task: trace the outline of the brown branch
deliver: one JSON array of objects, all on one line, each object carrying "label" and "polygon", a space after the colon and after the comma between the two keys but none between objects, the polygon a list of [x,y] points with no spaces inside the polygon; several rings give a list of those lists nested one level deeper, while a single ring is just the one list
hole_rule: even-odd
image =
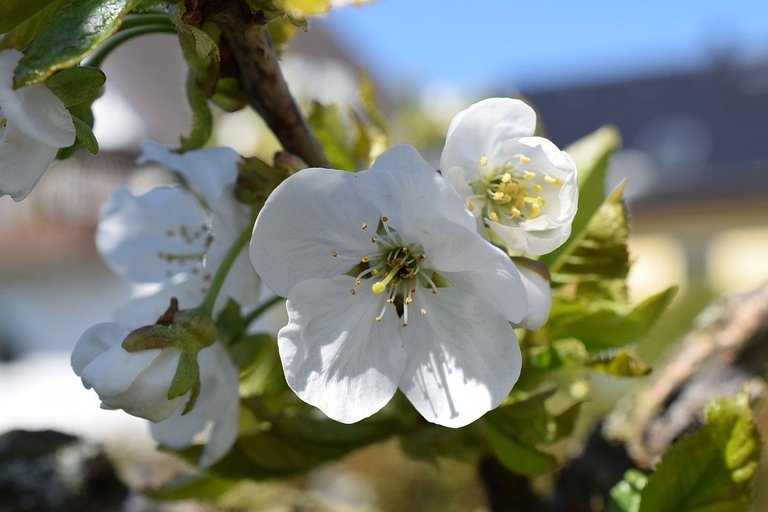
[{"label": "brown branch", "polygon": [[203,14],[204,19],[211,21],[221,29],[224,42],[231,53],[237,68],[239,81],[249,103],[265,121],[286,150],[298,156],[311,166],[328,167],[329,163],[289,90],[279,67],[278,58],[267,27],[267,19],[261,11],[252,11],[244,0],[209,0],[199,2],[197,6]]}]

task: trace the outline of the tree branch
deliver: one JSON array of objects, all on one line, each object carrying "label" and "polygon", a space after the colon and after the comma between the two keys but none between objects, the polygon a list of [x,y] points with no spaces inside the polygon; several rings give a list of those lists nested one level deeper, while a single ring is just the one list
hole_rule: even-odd
[{"label": "tree branch", "polygon": [[300,157],[310,166],[328,167],[329,163],[320,145],[314,136],[291,94],[280,69],[277,55],[267,28],[267,20],[261,11],[252,11],[244,0],[210,0],[197,4],[203,13],[204,18],[215,23],[222,30],[222,37],[228,46],[239,72],[239,81],[249,103],[265,121],[286,150]]}]

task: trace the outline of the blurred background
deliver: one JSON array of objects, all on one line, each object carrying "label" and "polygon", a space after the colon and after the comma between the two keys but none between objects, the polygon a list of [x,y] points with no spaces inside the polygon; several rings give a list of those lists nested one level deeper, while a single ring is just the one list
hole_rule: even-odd
[{"label": "blurred background", "polygon": [[[715,296],[749,290],[768,280],[768,13],[763,0],[727,0],[618,2],[612,0],[527,2],[488,0],[480,2],[383,0],[359,7],[345,7],[310,23],[310,31],[298,34],[283,56],[284,70],[293,91],[305,105],[312,100],[354,106],[359,100],[359,68],[372,78],[395,141],[412,143],[436,164],[451,117],[474,102],[489,96],[523,96],[537,108],[546,135],[562,148],[608,123],[619,128],[624,145],[612,161],[611,185],[626,177],[632,226],[630,287],[636,301],[675,283],[681,288],[670,311],[637,350],[652,361],[688,326],[696,313]],[[125,302],[132,290],[102,265],[92,243],[100,203],[121,183],[140,191],[158,182],[158,171],[134,166],[142,138],[173,145],[187,131],[190,117],[183,91],[185,68],[174,38],[157,34],[134,40],[113,53],[104,64],[108,79],[104,96],[95,103],[96,132],[102,151],[96,156],[82,153],[53,167],[23,203],[0,197],[0,431],[54,428],[106,442],[128,436],[139,446],[152,449],[142,422],[120,412],[100,411],[95,393],[85,390],[68,366],[69,353],[80,335],[89,325],[111,319],[112,310]],[[254,113],[248,110],[232,114],[218,112],[214,143],[231,145],[245,155],[269,156],[277,144]],[[351,500],[375,499],[364,494]]]}]

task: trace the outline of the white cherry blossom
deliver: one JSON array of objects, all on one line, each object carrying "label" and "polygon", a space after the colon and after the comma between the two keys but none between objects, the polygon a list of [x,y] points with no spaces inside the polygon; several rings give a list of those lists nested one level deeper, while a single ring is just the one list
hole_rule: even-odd
[{"label": "white cherry blossom", "polygon": [[257,218],[250,247],[251,261],[267,286],[287,300],[289,322],[278,334],[279,350],[287,382],[299,397],[334,419],[346,423],[357,422],[383,408],[399,388],[426,420],[450,427],[465,426],[499,404],[508,394],[521,372],[521,355],[513,326],[522,322],[529,312],[527,293],[517,268],[507,255],[477,234],[475,219],[465,208],[461,197],[409,146],[396,146],[380,156],[369,171],[354,173],[318,168],[303,170],[287,179],[272,193]]},{"label": "white cherry blossom", "polygon": [[[183,307],[195,307],[203,299],[213,276],[231,245],[252,222],[250,207],[237,201],[233,193],[240,157],[235,151],[225,147],[193,151],[183,154],[174,153],[163,146],[145,140],[139,163],[155,162],[179,174],[186,186],[171,186],[157,187],[138,197],[124,187],[118,188],[103,206],[96,236],[96,245],[105,263],[120,276],[135,283],[156,284],[151,290],[121,312],[126,314],[118,319],[129,324],[152,322],[166,309],[170,297],[177,296]],[[261,282],[248,261],[247,252],[242,250],[225,281],[217,305],[223,305],[229,297],[246,307],[256,304]]]},{"label": "white cherry blossom", "polygon": [[179,362],[181,351],[174,347],[128,352],[121,345],[132,329],[116,323],[101,323],[90,328],[80,338],[71,357],[72,367],[87,389],[93,388],[99,396],[105,409],[122,409],[129,414],[150,420],[152,436],[159,442],[176,450],[189,446],[196,435],[212,424],[212,428],[199,463],[204,468],[222,457],[233,444],[237,436],[239,415],[238,374],[225,349],[217,342],[201,350],[198,355],[200,374],[200,393],[192,410],[182,416],[183,410],[189,399],[189,393],[168,401],[167,395]]},{"label": "white cherry blossom", "polygon": [[467,208],[477,217],[480,227],[487,226],[490,239],[501,241],[509,250],[534,255],[541,255],[552,251],[565,242],[570,235],[572,222],[577,209],[578,195],[577,172],[573,159],[545,138],[533,136],[536,125],[536,116],[533,109],[520,100],[504,98],[490,98],[475,104],[455,116],[450,125],[441,158],[441,172],[466,201]]},{"label": "white cherry blossom", "polygon": [[17,202],[27,197],[54,159],[58,149],[72,145],[75,140],[75,131],[71,116],[59,98],[52,93],[44,84],[26,86],[13,90],[13,73],[23,54],[16,50],[10,49],[0,51],[0,196],[8,194]]}]

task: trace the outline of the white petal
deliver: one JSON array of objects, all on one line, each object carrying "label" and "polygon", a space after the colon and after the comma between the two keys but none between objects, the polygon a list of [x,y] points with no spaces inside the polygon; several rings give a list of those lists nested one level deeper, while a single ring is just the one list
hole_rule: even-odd
[{"label": "white petal", "polygon": [[169,147],[161,145],[149,140],[144,140],[141,145],[142,153],[136,163],[143,164],[154,162],[179,173],[191,188],[203,197],[207,204],[211,206],[217,202],[236,181],[238,173],[238,165],[241,159],[240,155],[230,147],[221,147],[202,149],[180,154],[173,151]]},{"label": "white petal", "polygon": [[365,286],[359,286],[356,295],[351,295],[350,289],[354,288],[354,278],[344,276],[327,280],[316,279],[303,281],[292,289],[287,302],[289,322],[278,334],[279,350],[287,382],[293,391],[304,401],[319,408],[332,419],[345,423],[356,422],[379,411],[395,394],[403,367],[405,355],[398,332],[400,322],[393,305],[388,305],[382,321],[375,321],[384,303],[385,296],[376,296]]},{"label": "white petal", "polygon": [[[237,411],[239,411],[238,372],[221,343],[215,343],[198,353],[198,362],[200,370],[200,393],[192,411],[184,415],[181,408],[168,418],[151,426],[152,435],[159,443],[174,449],[181,449],[191,445],[196,435],[202,431],[211,422],[215,423],[214,432],[220,422],[229,424],[218,430],[231,431],[233,404],[235,405],[234,432],[237,433]],[[234,441],[233,436],[223,440],[218,435],[216,439],[209,439],[208,446],[213,442],[215,451],[221,456],[226,452]]]},{"label": "white petal", "polygon": [[421,156],[414,148],[408,145],[396,145],[378,157],[369,171],[358,173],[361,179],[357,181],[358,195],[368,198],[377,204],[383,215],[389,217],[390,224],[406,239],[411,238],[417,219],[424,217],[441,217],[471,229],[475,229],[475,219],[466,210],[464,201],[458,194]]},{"label": "white petal", "polygon": [[10,125],[0,129],[0,196],[8,194],[16,201],[20,201],[27,197],[54,159],[58,148],[41,142],[23,133],[14,125]]},{"label": "white petal", "polygon": [[486,219],[486,223],[493,233],[512,251],[520,252],[529,255],[535,256],[549,253],[564,243],[570,235],[572,224],[568,223],[535,229],[533,225],[506,225]]},{"label": "white petal", "polygon": [[209,244],[205,213],[192,194],[179,187],[159,187],[139,196],[134,196],[125,186],[117,189],[103,206],[96,234],[96,245],[105,262],[112,270],[126,279],[138,282],[168,282],[176,275],[202,271],[202,260]]},{"label": "white petal", "polygon": [[358,196],[353,183],[361,178],[358,173],[315,168],[303,170],[287,179],[272,192],[256,221],[250,246],[250,259],[256,271],[267,286],[278,295],[286,297],[294,285],[306,279],[331,277],[346,274],[377,246],[369,241],[380,219],[380,212],[374,204],[365,198]]},{"label": "white petal", "polygon": [[[250,212],[246,210],[241,212],[239,206],[247,206],[240,203],[231,209],[223,207],[223,203],[235,203],[234,198],[230,200],[225,197],[217,203],[219,206],[212,222],[212,231],[214,239],[208,251],[206,258],[205,266],[208,273],[215,274],[221,263],[232,245],[244,230],[252,227]],[[241,305],[247,307],[254,305],[259,298],[261,281],[249,260],[247,248],[243,248],[233,265],[225,281],[220,294],[216,303],[224,305],[229,297],[235,300]]]},{"label": "white petal", "polygon": [[58,148],[70,146],[75,140],[75,131],[71,116],[59,98],[52,93],[45,85],[39,84],[13,89],[13,72],[22,54],[15,50],[0,51],[0,109],[9,126],[13,126],[30,137],[46,145]]},{"label": "white petal", "polygon": [[520,100],[505,98],[490,98],[474,104],[454,117],[449,128],[441,158],[441,169],[445,170],[454,167],[460,167],[464,169],[468,181],[474,181],[484,170],[480,163],[482,157],[486,157],[492,164],[499,146],[504,140],[533,135],[536,124],[536,116],[533,109]]},{"label": "white petal", "polygon": [[477,297],[496,309],[510,322],[520,322],[527,312],[527,302],[522,281],[518,269],[507,255],[474,232],[442,219],[426,219],[420,223],[421,230],[418,238],[425,251],[424,267],[436,270],[455,288],[465,294]]},{"label": "white petal", "polygon": [[71,364],[75,373],[79,376],[87,365],[105,352],[115,347],[119,346],[132,329],[113,323],[101,323],[91,327],[83,333],[76,345],[71,356]]},{"label": "white petal", "polygon": [[399,387],[423,417],[431,422],[450,427],[459,427],[469,424],[500,403],[508,394],[519,377],[522,360],[514,330],[502,315],[477,298],[464,295],[453,289],[440,289],[437,295],[416,293],[412,302],[409,325],[402,332],[403,342],[408,355],[407,363]]},{"label": "white petal", "polygon": [[552,303],[552,299],[549,280],[540,273],[535,270],[522,265],[518,265],[524,286],[528,302],[528,312],[519,325],[533,331],[541,329],[548,319]]},{"label": "white petal", "polygon": [[[127,413],[153,421],[160,421],[170,416],[188,399],[187,395],[168,400],[167,394],[176,371],[180,355],[179,350],[174,348],[166,348],[139,374],[128,388],[120,394],[112,396],[99,395],[102,400],[102,407],[113,409],[124,409]],[[128,354],[133,356],[147,351]],[[94,387],[98,394],[100,389]]]}]

